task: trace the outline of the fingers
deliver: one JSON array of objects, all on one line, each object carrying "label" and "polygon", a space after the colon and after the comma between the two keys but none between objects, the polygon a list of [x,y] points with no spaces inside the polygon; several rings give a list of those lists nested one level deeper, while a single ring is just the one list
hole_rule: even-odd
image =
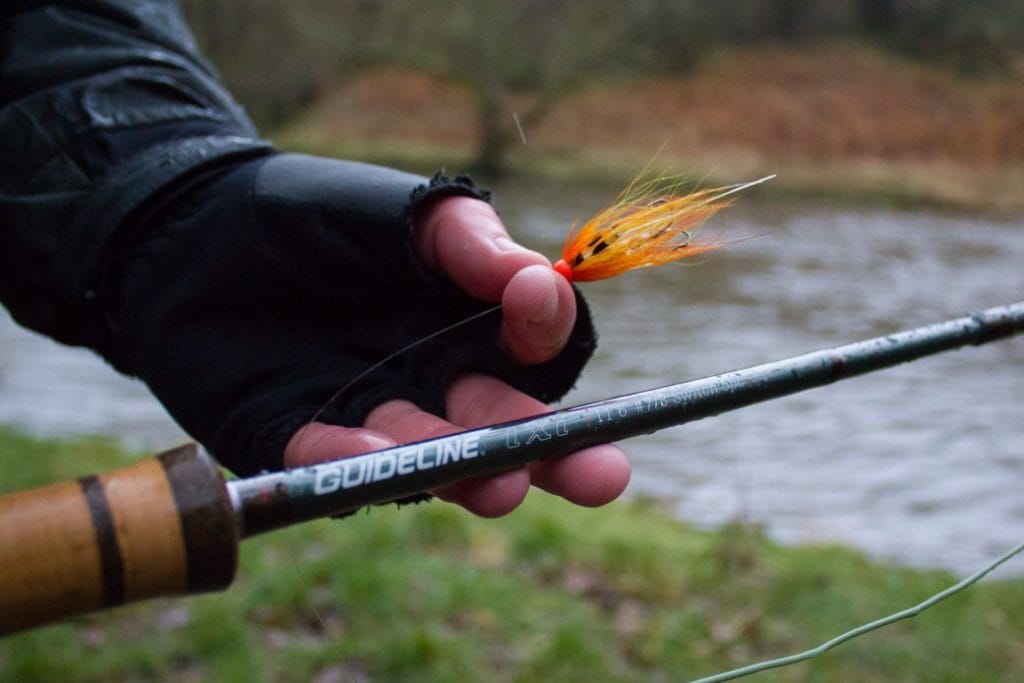
[{"label": "fingers", "polygon": [[[580,505],[595,506],[606,504],[621,495],[629,481],[631,470],[627,455],[615,445],[606,444],[585,449],[566,456],[536,463],[529,466],[531,484]],[[514,389],[497,379],[481,375],[469,375],[454,382],[446,393],[449,416],[457,423],[472,428],[547,412],[547,407],[539,401]]]},{"label": "fingers", "polygon": [[599,507],[617,499],[625,490],[630,480],[631,468],[627,455],[619,447],[612,444],[602,444],[561,457],[535,463],[529,467],[531,480],[533,484],[551,493],[558,495],[575,504],[588,507]]},{"label": "fingers", "polygon": [[575,323],[576,307],[574,294],[568,282],[552,270],[550,262],[542,255],[519,246],[510,237],[493,209],[483,201],[462,197],[445,199],[432,206],[418,226],[413,237],[419,255],[428,266],[444,273],[467,293],[482,300],[502,303],[503,317],[501,344],[518,362],[534,364],[550,360],[563,348]]},{"label": "fingers", "polygon": [[[537,364],[553,358],[565,345],[576,321],[576,300],[571,285],[554,271],[546,257],[519,246],[511,239],[493,209],[483,201],[456,196],[438,202],[427,211],[412,234],[419,257],[429,267],[442,273],[474,298],[502,303],[503,317],[499,340],[503,348],[520,363]],[[453,383],[445,394],[450,422],[422,410],[406,400],[390,400],[370,412],[361,430],[312,425],[292,438],[285,463],[292,466],[407,442],[427,439],[470,428],[546,412],[546,405],[494,378],[472,374]],[[524,468],[450,485],[434,493],[486,518],[508,513],[522,502],[531,483],[581,505],[595,506],[609,502],[621,494],[629,480],[630,466],[624,453],[614,445],[602,445]],[[373,442],[380,445],[359,449],[359,444]]]},{"label": "fingers", "polygon": [[[391,447],[401,443],[426,439],[463,430],[433,415],[420,410],[412,403],[397,400],[382,404],[369,415],[366,423],[376,428],[349,428],[313,422],[299,429],[289,442],[284,457],[285,468],[302,467]],[[516,470],[495,475],[461,481],[433,492],[441,498],[460,505],[473,513],[483,517],[497,517],[508,513],[520,504],[528,492],[530,484],[530,474],[524,467]]]},{"label": "fingers", "polygon": [[453,197],[438,202],[429,209],[417,226],[413,238],[418,255],[430,267],[446,274],[456,284],[472,296],[487,301],[500,301],[506,284],[515,273],[530,265],[542,265],[550,268],[550,262],[543,255],[526,249],[513,241],[492,207],[485,202],[467,197]]},{"label": "fingers", "polygon": [[[419,409],[411,402],[396,400],[384,403],[371,413],[366,422],[375,428],[349,428],[313,422],[299,429],[290,440],[285,452],[284,463],[286,468],[302,467],[391,447],[403,443],[431,438],[464,430]],[[508,513],[520,504],[529,490],[530,474],[524,467],[510,472],[461,481],[433,492],[441,498],[460,505],[473,513],[483,517],[497,517]]]},{"label": "fingers", "polygon": [[[290,467],[304,466],[414,441],[434,438],[462,430],[547,412],[544,404],[494,378],[481,375],[470,375],[453,382],[446,395],[449,414],[455,424],[420,409],[409,401],[394,400],[383,403],[369,414],[362,428],[348,428],[312,423],[300,429],[290,441],[285,456],[285,466]],[[532,484],[579,505],[598,506],[612,501],[622,493],[629,481],[630,465],[623,451],[614,445],[606,444],[585,449],[569,455],[499,474],[462,481],[435,491],[438,496],[483,517],[497,517],[508,513],[521,503]]]},{"label": "fingers", "polygon": [[[624,452],[616,446],[608,444],[593,447],[565,456],[496,475],[466,480],[434,491],[439,497],[461,505],[475,514],[486,517],[496,517],[510,512],[523,501],[531,484],[583,506],[599,506],[614,500],[624,491],[630,476],[630,465]],[[492,377],[481,375],[470,375],[453,382],[446,395],[448,411],[453,424],[420,409],[410,402],[398,400],[386,402],[372,411],[365,422],[366,428],[385,434],[399,442],[415,441],[546,412],[546,405]]]},{"label": "fingers", "polygon": [[[465,480],[433,492],[441,498],[458,504],[477,515],[485,517],[494,517],[506,514],[521,503],[528,491],[530,483],[530,475],[524,468],[492,476]],[[368,428],[387,434],[400,442],[418,441],[460,431],[464,429],[420,409],[411,402],[400,400],[393,400],[380,405],[368,414],[365,424]]]},{"label": "fingers", "polygon": [[516,273],[507,284],[502,298],[503,316],[501,331],[501,343],[515,359],[524,364],[535,364],[550,360],[564,347],[575,324],[576,314],[575,296],[568,281],[547,266],[530,266]]},{"label": "fingers", "polygon": [[464,480],[433,492],[440,498],[459,505],[476,515],[487,518],[499,517],[511,513],[525,498],[530,488],[530,473],[525,467],[485,477]]},{"label": "fingers", "polygon": [[381,432],[363,428],[349,428],[314,422],[301,427],[291,438],[285,450],[284,459],[284,467],[289,468],[302,467],[318,463],[391,447],[397,445],[396,441]]}]

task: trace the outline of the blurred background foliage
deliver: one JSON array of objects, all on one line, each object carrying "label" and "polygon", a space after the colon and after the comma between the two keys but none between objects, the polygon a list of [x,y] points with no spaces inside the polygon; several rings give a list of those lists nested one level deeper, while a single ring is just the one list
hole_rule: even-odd
[{"label": "blurred background foliage", "polygon": [[[1024,71],[1024,3],[1019,0],[776,0],[641,0],[635,1],[503,0],[182,0],[199,44],[264,131],[278,129],[371,69],[393,68],[397,74],[422,73],[430,81],[400,81],[394,74],[378,79],[377,91],[411,98],[418,87],[422,98],[394,120],[379,116],[375,127],[398,129],[414,118],[419,120],[419,138],[453,146],[439,130],[456,125],[472,130],[474,169],[497,174],[524,131],[533,132],[567,99],[596,87],[615,87],[654,78],[671,84],[699,72],[723,54],[739,51],[756,55],[734,68],[766,69],[773,53],[781,64],[794,52],[807,56],[794,72],[751,75],[747,80],[793,80],[817,60],[820,71],[837,58],[823,46],[851,46],[889,60],[863,71],[858,88],[867,80],[885,88],[886,72],[895,63],[921,66],[959,83],[1001,83],[1019,91],[1015,100],[961,91],[946,98],[947,86],[930,106],[945,128],[917,141],[917,149],[939,150],[950,137],[963,136],[954,146],[969,151],[975,138],[983,152],[967,154],[1003,162],[1015,145],[1024,147],[1024,97],[1018,96]],[[895,142],[877,141],[872,148],[833,139],[822,154],[838,149],[877,157],[918,133],[896,129],[922,123],[892,122],[897,110],[885,122],[850,121],[860,138],[879,138],[886,127]],[[916,86],[894,83],[874,101],[866,94],[857,112],[857,93],[843,93],[845,100],[815,113],[819,117],[877,117],[880,109],[914,108],[893,99],[893,94]],[[790,139],[817,103],[793,99],[788,108],[799,116],[773,125],[789,127],[770,152],[777,163],[800,142]],[[360,106],[371,110],[378,100],[334,110],[328,138],[369,136],[354,115]],[[579,149],[594,142],[566,135],[591,125],[585,112],[546,137]],[[742,127],[741,116],[751,118],[748,104],[737,103],[734,123],[727,123],[721,112],[709,112],[727,132],[727,146]],[[436,93],[439,84],[453,88],[466,103],[466,112],[458,112]],[[639,115],[629,124],[616,125],[616,136],[629,140],[628,126],[651,126],[655,117]],[[692,114],[675,98],[672,109],[652,112],[677,121]],[[853,66],[837,65],[824,78],[842,81]],[[933,78],[912,95],[921,103],[935,90]],[[725,93],[745,89],[747,82],[720,83]],[[792,86],[822,89],[820,76]],[[686,138],[687,133],[657,131],[665,140]],[[804,134],[823,140],[830,132],[810,129]],[[759,117],[781,121],[778,111],[767,110]],[[651,143],[625,143],[650,154]],[[597,102],[590,111],[606,111],[613,105]],[[927,119],[928,109],[918,108],[918,120]],[[690,137],[709,135],[707,126]],[[636,106],[658,110],[657,102]]]},{"label": "blurred background foliage", "polygon": [[[424,139],[427,169],[461,146],[491,171],[523,155],[522,126],[531,153],[549,160],[628,150],[630,176],[666,141],[685,154],[680,167],[715,170],[726,183],[779,170],[770,188],[848,188],[857,183],[884,199],[907,200],[1024,211],[1024,3],[1020,0],[606,0],[404,0],[181,0],[201,47],[266,134],[314,141],[307,151],[350,153],[352,141],[377,135],[382,147],[407,152]],[[375,510],[337,523],[325,521],[245,543],[239,580],[230,592],[183,601],[151,601],[0,641],[0,681],[102,681],[576,680],[671,681],[797,650],[932,594],[953,582],[948,573],[884,567],[840,547],[779,548],[758,526],[734,524],[715,532],[696,531],[670,517],[671,503],[642,499],[584,512],[552,497],[531,496],[519,513],[500,520],[479,520],[446,506]],[[674,304],[694,310],[693,340],[717,330],[745,342],[701,351],[700,364],[716,369],[745,343],[769,349],[921,309],[936,310],[1013,288],[1009,227],[930,215],[814,211],[795,215],[762,204],[753,209],[782,244],[759,259],[738,249],[731,263],[680,286],[674,277],[641,281],[642,296],[629,298],[626,284],[602,301],[606,323],[618,316],[632,346],[638,321],[663,319]],[[1024,679],[1024,585],[1018,580],[985,583],[928,613],[769,680],[943,681]],[[99,442],[38,442],[1,428],[0,489],[13,490],[128,464],[138,456]],[[510,225],[551,227],[576,216],[579,194],[532,186],[504,194]],[[966,488],[943,486],[947,499],[931,497],[941,470],[931,452],[923,475],[908,476],[929,494],[898,505],[912,511],[977,502],[978,478],[954,475]],[[903,416],[883,430],[872,425],[863,456],[889,438],[900,449],[928,418]],[[719,484],[742,500],[750,484],[726,480],[748,470],[727,467]],[[1013,376],[1010,352],[980,362],[987,372]],[[997,427],[956,435],[990,444],[1004,431]],[[881,507],[864,512],[869,525],[899,524],[880,516]],[[612,375],[617,381],[647,365],[629,361]],[[831,527],[828,516],[807,521],[809,533]],[[798,489],[788,516],[808,514]],[[772,455],[771,434],[750,440]],[[822,430],[827,423],[813,421],[796,439]],[[993,283],[965,284],[983,270]],[[945,258],[951,270],[930,267]]]},{"label": "blurred background foliage", "polygon": [[442,0],[404,0],[182,0],[199,44],[262,123],[276,123],[309,101],[324,80],[371,65],[394,64],[425,69],[471,86],[485,102],[489,91],[510,87],[544,92],[564,90],[587,80],[634,73],[677,73],[693,68],[703,56],[727,45],[780,44],[811,46],[825,39],[844,38],[869,42],[909,57],[939,63],[968,75],[1009,73],[1024,46],[1024,4],[1016,0],[742,0],[726,3],[709,0],[574,1],[570,0]]}]

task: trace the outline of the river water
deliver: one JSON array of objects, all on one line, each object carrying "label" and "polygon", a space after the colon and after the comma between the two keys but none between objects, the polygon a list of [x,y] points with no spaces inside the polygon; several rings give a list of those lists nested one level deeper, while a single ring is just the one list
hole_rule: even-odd
[{"label": "river water", "polygon": [[[763,524],[771,536],[787,543],[841,542],[894,562],[969,572],[1024,538],[1024,337],[934,357],[623,443],[635,462],[630,492],[668,499],[680,518],[711,527],[736,520]],[[1024,300],[1024,219],[981,218],[949,213],[767,205],[745,198],[705,228],[739,242],[694,264],[647,269],[604,282],[584,284],[601,337],[598,353],[564,406],[704,376],[949,318],[990,306]],[[42,435],[97,433],[116,435],[134,449],[164,449],[185,438],[142,384],[120,377],[90,352],[63,347],[17,327],[0,309],[0,420]],[[608,193],[507,187],[498,194],[498,205],[514,235],[529,245],[555,255],[568,225],[598,208]],[[1024,560],[1017,560],[1004,573],[1024,574]]]}]

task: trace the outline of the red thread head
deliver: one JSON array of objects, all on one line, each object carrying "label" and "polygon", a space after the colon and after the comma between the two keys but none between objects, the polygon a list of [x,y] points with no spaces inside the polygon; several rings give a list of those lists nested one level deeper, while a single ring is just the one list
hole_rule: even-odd
[{"label": "red thread head", "polygon": [[567,281],[571,282],[573,281],[571,268],[567,262],[563,259],[559,259],[553,266],[553,269],[564,277]]}]

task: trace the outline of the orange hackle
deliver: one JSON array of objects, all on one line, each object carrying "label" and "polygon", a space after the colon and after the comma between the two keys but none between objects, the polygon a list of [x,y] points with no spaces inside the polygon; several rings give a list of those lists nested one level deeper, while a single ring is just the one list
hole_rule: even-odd
[{"label": "orange hackle", "polygon": [[571,281],[589,281],[614,277],[630,270],[662,264],[698,255],[723,246],[722,240],[696,238],[694,233],[708,218],[731,203],[730,195],[775,177],[771,175],[756,181],[679,194],[679,180],[668,178],[643,179],[643,174],[629,184],[613,203],[579,227],[573,226],[564,245],[561,259],[554,265],[554,269]]}]

